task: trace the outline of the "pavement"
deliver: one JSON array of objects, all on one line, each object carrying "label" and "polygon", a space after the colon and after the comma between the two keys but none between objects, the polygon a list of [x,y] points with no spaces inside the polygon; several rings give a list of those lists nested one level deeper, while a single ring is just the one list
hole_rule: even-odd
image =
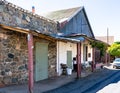
[{"label": "pavement", "polygon": [[[74,72],[74,73],[71,74],[73,75],[63,75],[54,77],[47,79],[34,83],[34,93],[42,93],[49,90],[55,89],[62,86],[63,85],[64,85],[75,80],[76,80],[77,75],[78,74]],[[23,84],[25,85],[21,84],[23,85],[15,85],[7,86],[0,88],[0,93],[29,93],[28,90],[28,84]],[[89,75],[90,73],[91,75],[91,72],[83,71],[82,70],[81,77],[85,77]]]},{"label": "pavement", "polygon": [[98,93],[120,93],[120,87],[119,89],[120,85],[120,81],[116,82],[118,83],[113,83],[108,85],[102,89],[97,92]]},{"label": "pavement", "polygon": [[[106,67],[102,69],[99,69],[95,71],[92,73],[88,73],[84,72],[82,73],[82,77],[80,79],[76,79],[76,73],[71,74],[73,75],[66,76],[62,76],[50,78],[36,83],[34,85],[34,93],[72,93],[73,90],[76,90],[76,93],[78,93],[78,91],[80,91],[79,93],[86,93],[83,91],[86,91],[92,87],[94,85],[104,81],[113,75],[119,72],[118,71],[118,70],[109,69]],[[14,85],[1,88],[0,89],[0,93],[30,93],[28,92],[28,88],[27,84],[23,84],[25,85]]]}]

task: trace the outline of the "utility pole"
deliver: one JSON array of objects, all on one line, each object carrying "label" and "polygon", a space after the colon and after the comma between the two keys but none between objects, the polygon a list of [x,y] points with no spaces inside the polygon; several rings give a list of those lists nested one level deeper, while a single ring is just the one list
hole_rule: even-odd
[{"label": "utility pole", "polygon": [[107,44],[109,44],[109,29],[107,27]]},{"label": "utility pole", "polygon": [[[107,47],[108,49],[109,39],[109,29],[107,27]],[[107,50],[106,52],[106,64],[107,66],[109,62],[108,58],[109,60]]]}]

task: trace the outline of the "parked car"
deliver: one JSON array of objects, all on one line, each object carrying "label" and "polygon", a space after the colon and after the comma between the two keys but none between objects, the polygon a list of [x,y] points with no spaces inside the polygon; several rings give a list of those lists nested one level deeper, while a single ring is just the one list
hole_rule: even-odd
[{"label": "parked car", "polygon": [[120,68],[120,58],[115,58],[115,60],[113,62],[113,68]]}]

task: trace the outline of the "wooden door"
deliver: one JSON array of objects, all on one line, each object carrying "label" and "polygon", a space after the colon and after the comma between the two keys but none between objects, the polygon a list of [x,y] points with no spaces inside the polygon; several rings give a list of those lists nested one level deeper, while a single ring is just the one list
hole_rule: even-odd
[{"label": "wooden door", "polygon": [[72,51],[67,51],[67,66],[70,68],[72,68]]},{"label": "wooden door", "polygon": [[35,81],[37,81],[42,80],[48,78],[48,44],[46,43],[41,43],[37,42],[36,45],[36,49],[35,53],[36,51],[35,55],[36,53],[35,58],[36,59],[35,66]]}]

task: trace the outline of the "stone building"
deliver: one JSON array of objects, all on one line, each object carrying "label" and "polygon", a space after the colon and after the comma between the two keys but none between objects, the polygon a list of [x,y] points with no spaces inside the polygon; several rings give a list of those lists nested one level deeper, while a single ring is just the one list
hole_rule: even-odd
[{"label": "stone building", "polygon": [[[6,1],[2,0],[0,0],[0,85],[6,85],[13,84],[26,83],[28,80],[28,48],[27,33],[32,33],[33,35],[34,57],[34,77],[35,81],[37,81],[51,77],[56,75],[56,42],[53,38],[48,36],[48,35],[57,33],[57,23],[51,20],[47,19],[43,17],[23,9]],[[44,62],[44,63],[42,62],[43,60]]]},{"label": "stone building", "polygon": [[[72,68],[72,61],[73,57],[77,57],[77,64],[80,68],[81,61],[84,64],[89,61],[93,62],[92,63],[92,70],[93,72],[94,62],[94,49],[90,46],[89,42],[95,40],[94,37],[92,30],[85,11],[84,7],[80,7],[71,9],[69,9],[69,13],[65,12],[60,14],[62,14],[67,15],[68,19],[61,23],[61,21],[57,21],[52,19],[51,20],[33,13],[23,9],[4,0],[0,0],[0,85],[5,85],[16,84],[27,83],[29,74],[32,70],[33,73],[32,78],[33,76],[35,82],[52,77],[57,75],[61,75],[62,71],[60,65],[62,63],[66,64],[70,67]],[[29,48],[33,49],[33,64],[29,66],[29,60],[31,60],[29,52]],[[33,37],[33,46],[31,47],[29,45],[29,41],[31,38],[30,33]],[[80,70],[76,73],[79,74],[76,76],[80,76]],[[62,33],[63,36],[59,35]],[[66,11],[68,10],[64,10],[62,11]]]}]

